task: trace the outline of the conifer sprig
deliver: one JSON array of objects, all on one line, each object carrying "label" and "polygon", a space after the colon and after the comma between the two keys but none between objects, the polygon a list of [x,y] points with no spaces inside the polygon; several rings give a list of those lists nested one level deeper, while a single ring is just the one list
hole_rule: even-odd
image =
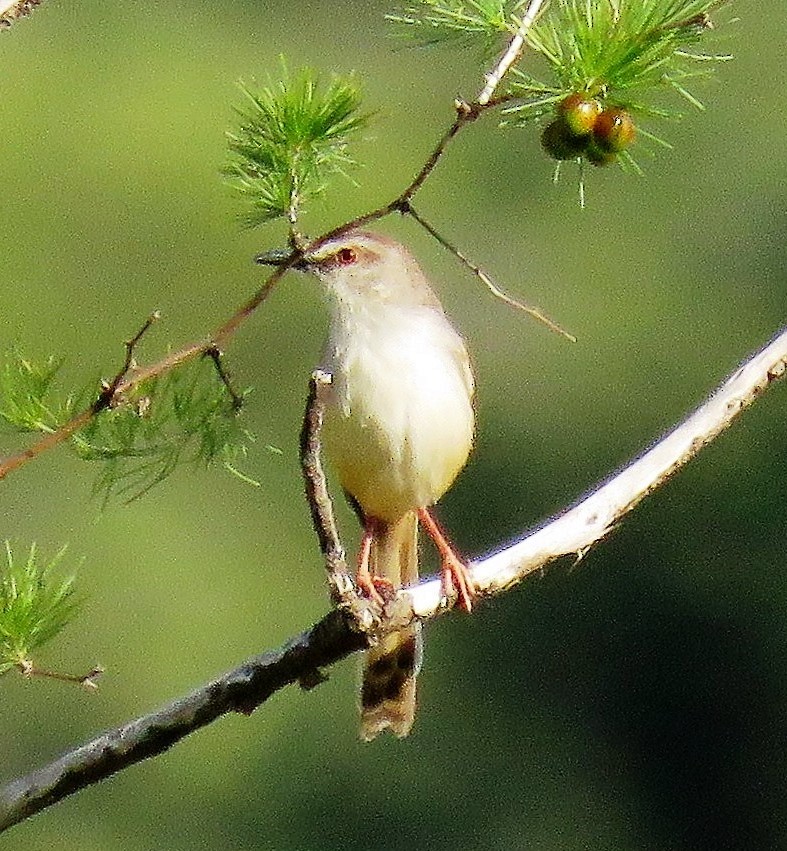
[{"label": "conifer sprig", "polygon": [[368,116],[360,113],[360,92],[353,78],[335,76],[325,84],[308,68],[291,78],[284,68],[280,80],[254,91],[242,85],[247,104],[237,109],[241,124],[237,130],[228,134],[229,146],[234,157],[225,170],[232,183],[247,199],[250,208],[244,218],[248,225],[257,225],[276,218],[286,218],[294,225],[305,202],[324,191],[329,177],[343,173],[353,161],[348,152],[348,142],[355,133],[367,124]]},{"label": "conifer sprig", "polygon": [[[101,464],[93,491],[107,499],[112,494],[134,499],[167,478],[182,461],[205,466],[217,463],[250,484],[258,484],[238,468],[255,437],[242,425],[240,407],[250,391],[230,392],[225,382],[226,376],[219,373],[208,358],[139,385],[131,397],[121,397],[98,411],[69,441],[70,447],[81,459]],[[0,370],[0,418],[18,431],[52,433],[88,404],[95,392],[92,384],[90,390],[66,395],[59,392],[55,380],[61,363],[51,358],[39,364],[17,353],[11,355]]]},{"label": "conifer sprig", "polygon": [[17,559],[13,554],[10,544],[5,541],[5,565],[0,567],[0,674],[16,666],[23,670],[30,665],[33,652],[57,636],[73,618],[79,606],[73,587],[73,577],[57,578],[53,573],[65,554],[65,547],[46,563],[40,564],[35,544],[31,545],[26,559]]},{"label": "conifer sprig", "polygon": [[502,34],[513,34],[519,26],[514,12],[523,3],[502,2],[498,0],[468,0],[462,3],[451,0],[421,0],[420,4],[406,7],[402,12],[387,14],[385,19],[396,26],[398,33],[425,46],[436,44],[455,42],[469,43],[481,37],[482,44],[487,45]]},{"label": "conifer sprig", "polygon": [[[686,90],[686,82],[713,74],[715,63],[731,57],[703,53],[700,48],[712,29],[710,13],[726,0],[555,0],[546,14],[529,30],[528,41],[530,47],[548,62],[553,76],[552,84],[539,83],[533,75],[515,68],[510,93],[516,96],[542,95],[545,88],[554,89],[554,102],[573,92],[580,92],[631,109],[645,109],[648,98],[672,88],[696,105],[700,102]],[[534,109],[527,103],[509,109],[525,119],[534,117]]]}]

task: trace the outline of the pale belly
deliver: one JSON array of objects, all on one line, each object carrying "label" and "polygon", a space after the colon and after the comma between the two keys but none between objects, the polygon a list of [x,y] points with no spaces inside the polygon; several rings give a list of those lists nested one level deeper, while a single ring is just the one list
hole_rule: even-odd
[{"label": "pale belly", "polygon": [[387,326],[388,345],[381,346],[379,336],[371,347],[356,336],[356,345],[349,345],[329,366],[333,376],[332,400],[326,411],[324,438],[326,453],[338,473],[343,488],[354,497],[366,515],[392,522],[411,510],[432,505],[448,489],[467,460],[472,445],[474,425],[472,388],[461,339],[451,331],[448,347],[435,346],[428,326],[420,336],[410,326],[399,341]]}]

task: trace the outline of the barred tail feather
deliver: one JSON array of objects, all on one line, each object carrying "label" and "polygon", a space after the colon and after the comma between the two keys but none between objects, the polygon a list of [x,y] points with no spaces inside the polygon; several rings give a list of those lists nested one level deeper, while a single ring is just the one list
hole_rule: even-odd
[{"label": "barred tail feather", "polygon": [[[422,658],[422,641],[420,624],[415,624],[389,635],[366,653],[361,692],[361,738],[369,741],[385,730],[389,730],[397,737],[407,736],[413,724],[416,708],[416,681]],[[370,567],[373,574],[389,581],[396,587],[413,583],[418,579],[417,516],[413,511],[392,524],[382,525],[372,544]]]}]

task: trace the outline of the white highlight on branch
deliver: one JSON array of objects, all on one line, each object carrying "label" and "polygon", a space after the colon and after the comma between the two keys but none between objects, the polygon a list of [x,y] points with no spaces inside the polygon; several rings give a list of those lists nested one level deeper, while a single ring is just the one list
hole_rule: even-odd
[{"label": "white highlight on branch", "polygon": [[[604,538],[621,518],[715,438],[776,379],[784,374],[787,363],[787,329],[784,329],[772,342],[742,365],[700,408],[637,459],[575,505],[540,528],[496,553],[470,564],[472,575],[480,593],[486,595],[500,592],[559,557],[571,555],[579,559],[594,544]],[[445,607],[440,581],[429,581],[402,591],[399,596],[406,599],[416,617],[427,619],[436,615]]]},{"label": "white highlight on branch", "polygon": [[0,0],[0,30],[9,27],[13,22],[19,18],[30,14],[31,11],[43,1],[41,0]]},{"label": "white highlight on branch", "polygon": [[531,0],[524,16],[518,28],[507,49],[496,66],[487,76],[485,86],[477,100],[478,105],[484,105],[489,102],[501,80],[512,66],[518,59],[524,48],[526,35],[539,12],[544,0]]}]

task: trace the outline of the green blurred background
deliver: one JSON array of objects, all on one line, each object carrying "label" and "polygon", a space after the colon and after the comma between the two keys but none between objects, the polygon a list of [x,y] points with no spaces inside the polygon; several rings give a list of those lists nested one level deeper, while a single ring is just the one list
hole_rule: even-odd
[{"label": "green blurred background", "polygon": [[[344,663],[312,694],[286,689],[253,716],[224,719],[158,758],[67,800],[1,837],[0,846],[15,849],[540,849],[787,849],[787,635],[785,390],[778,386],[690,467],[652,497],[576,570],[559,567],[465,616],[448,617],[429,627],[418,724],[409,740],[356,740],[356,659]],[[588,210],[579,211],[571,168],[555,189],[535,131],[497,132],[492,121],[475,124],[457,141],[418,200],[421,211],[509,289],[542,307],[580,337],[574,346],[500,305],[410,223],[390,220],[382,229],[411,243],[473,347],[479,382],[479,438],[471,465],[441,505],[441,516],[464,552],[481,555],[565,505],[655,439],[779,328],[787,306],[784,0],[735,3],[741,21],[719,35],[737,58],[699,91],[709,111],[658,129],[676,148],[642,160],[645,178],[595,170],[588,178]],[[64,355],[64,377],[75,385],[118,368],[124,340],[155,307],[164,315],[140,354],[148,359],[210,330],[261,283],[252,254],[282,242],[282,228],[245,232],[235,224],[239,205],[219,179],[239,79],[264,81],[285,53],[291,65],[360,74],[375,119],[358,147],[360,188],[344,184],[305,223],[313,233],[389,199],[409,180],[451,117],[452,98],[479,88],[478,58],[466,52],[402,50],[386,34],[384,2],[53,0],[0,37],[2,304],[0,343],[37,356]],[[240,382],[256,386],[246,417],[259,438],[246,469],[263,483],[255,490],[222,473],[183,470],[143,500],[102,510],[89,494],[95,471],[63,451],[53,452],[3,482],[0,537],[51,552],[67,541],[88,606],[41,663],[78,671],[100,662],[108,672],[97,695],[9,674],[0,683],[0,780],[27,772],[105,729],[143,713],[306,627],[326,611],[322,569],[301,492],[296,443],[307,377],[321,350],[325,311],[313,282],[292,276],[237,336],[228,361]],[[347,544],[356,540],[352,516],[341,508]],[[10,452],[21,441],[5,435],[0,450]]]}]

